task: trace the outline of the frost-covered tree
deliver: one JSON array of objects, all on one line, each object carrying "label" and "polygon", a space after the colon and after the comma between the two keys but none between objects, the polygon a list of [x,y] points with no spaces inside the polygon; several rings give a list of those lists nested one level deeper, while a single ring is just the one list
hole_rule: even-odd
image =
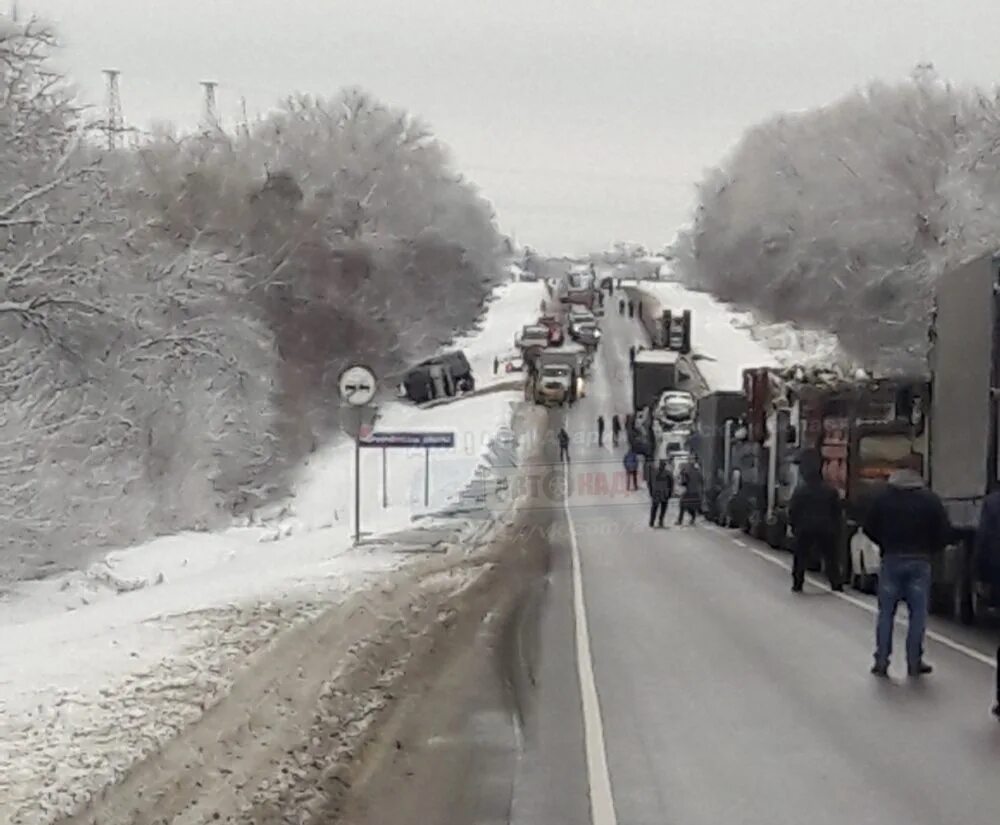
[{"label": "frost-covered tree", "polygon": [[920,67],[908,82],[893,85],[875,84],[818,110],[777,117],[748,131],[732,155],[702,180],[692,226],[680,233],[673,250],[680,275],[729,299],[756,307],[775,317],[822,326],[837,333],[854,356],[883,371],[923,369],[927,315],[935,281],[947,266],[1000,241],[999,225],[988,212],[997,208],[998,170],[991,167],[997,135],[997,102],[972,91],[956,89],[939,81],[930,67]]}]

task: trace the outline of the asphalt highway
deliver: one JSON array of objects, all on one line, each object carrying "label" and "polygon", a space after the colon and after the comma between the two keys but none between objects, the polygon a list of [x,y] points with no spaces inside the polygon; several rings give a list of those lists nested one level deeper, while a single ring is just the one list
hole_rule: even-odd
[{"label": "asphalt highway", "polygon": [[[925,825],[993,823],[1000,812],[1000,728],[988,715],[994,677],[991,634],[936,621],[927,652],[936,672],[923,680],[908,680],[901,656],[893,663],[890,681],[869,674],[874,637],[873,601],[856,593],[834,594],[811,578],[803,595],[790,593],[790,558],[710,525],[649,529],[646,491],[626,493],[615,480],[625,447],[597,446],[593,434],[597,415],[625,414],[629,402],[627,347],[642,338],[638,323],[618,316],[615,299],[605,322],[605,335],[587,397],[565,413],[552,413],[553,431],[563,423],[574,437],[565,502],[552,502],[551,567],[538,625],[537,679],[529,705],[513,791],[511,821],[519,825],[575,823],[646,825],[850,823]],[[899,653],[904,629],[897,627]]]}]

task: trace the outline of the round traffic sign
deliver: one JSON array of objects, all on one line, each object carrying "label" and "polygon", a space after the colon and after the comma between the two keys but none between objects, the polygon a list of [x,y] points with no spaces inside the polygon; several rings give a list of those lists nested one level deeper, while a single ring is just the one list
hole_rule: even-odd
[{"label": "round traffic sign", "polygon": [[345,369],[338,378],[338,385],[341,399],[348,404],[354,406],[364,406],[370,403],[376,394],[377,382],[374,372],[368,367],[361,365],[354,365]]}]

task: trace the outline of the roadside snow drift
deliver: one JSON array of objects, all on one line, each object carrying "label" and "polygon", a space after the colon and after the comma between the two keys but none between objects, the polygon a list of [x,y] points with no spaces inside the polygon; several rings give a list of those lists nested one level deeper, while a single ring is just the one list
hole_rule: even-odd
[{"label": "roadside snow drift", "polygon": [[[219,533],[186,533],[111,553],[88,570],[41,581],[19,583],[0,597],[0,782],[0,822],[42,825],[80,807],[106,786],[121,779],[137,760],[154,753],[224,697],[239,674],[289,628],[312,621],[353,594],[368,593],[376,603],[387,576],[408,581],[417,559],[396,551],[404,544],[441,542],[462,552],[481,543],[488,524],[481,515],[465,522],[435,514],[459,498],[481,464],[493,455],[496,432],[508,428],[520,393],[500,391],[425,411],[394,401],[385,405],[377,428],[455,431],[456,449],[431,451],[429,503],[424,505],[424,455],[392,450],[386,455],[387,486],[383,491],[381,450],[362,450],[362,529],[376,538],[413,526],[415,516],[442,527],[407,539],[353,548],[353,444],[337,442],[311,457],[292,500],[265,518]],[[500,287],[480,331],[455,343],[466,350],[478,378],[491,382],[493,356],[509,350],[516,330],[535,316],[543,291],[539,284],[524,283]],[[347,623],[337,632],[350,634]]]},{"label": "roadside snow drift", "polygon": [[692,313],[692,350],[701,357],[696,363],[711,391],[738,391],[742,389],[742,371],[748,368],[799,364],[830,363],[842,358],[835,339],[828,334],[798,329],[788,324],[758,324],[751,315],[720,302],[708,293],[691,290],[676,282],[643,281],[632,286],[660,303],[660,308],[679,312],[689,308]]}]

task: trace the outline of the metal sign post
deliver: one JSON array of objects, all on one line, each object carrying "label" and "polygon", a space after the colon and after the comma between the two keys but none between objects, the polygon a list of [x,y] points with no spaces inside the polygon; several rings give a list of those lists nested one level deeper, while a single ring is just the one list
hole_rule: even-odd
[{"label": "metal sign post", "polygon": [[382,453],[382,481],[383,501],[382,503],[383,509],[387,509],[388,503],[387,476],[387,449],[383,446]]},{"label": "metal sign post", "polygon": [[355,474],[354,531],[354,543],[359,545],[361,536],[360,521],[360,446],[366,417],[377,418],[377,413],[373,407],[369,406],[375,395],[377,388],[377,380],[373,371],[365,365],[353,365],[346,368],[338,378],[338,387],[341,400],[350,407],[345,418],[345,430],[353,437],[355,444]]},{"label": "metal sign post", "polygon": [[386,452],[388,448],[422,448],[425,452],[424,507],[429,507],[430,467],[430,449],[450,449],[455,447],[455,432],[373,432],[356,441],[358,451],[362,447],[381,448],[383,452],[383,507],[387,507],[387,483]]}]

